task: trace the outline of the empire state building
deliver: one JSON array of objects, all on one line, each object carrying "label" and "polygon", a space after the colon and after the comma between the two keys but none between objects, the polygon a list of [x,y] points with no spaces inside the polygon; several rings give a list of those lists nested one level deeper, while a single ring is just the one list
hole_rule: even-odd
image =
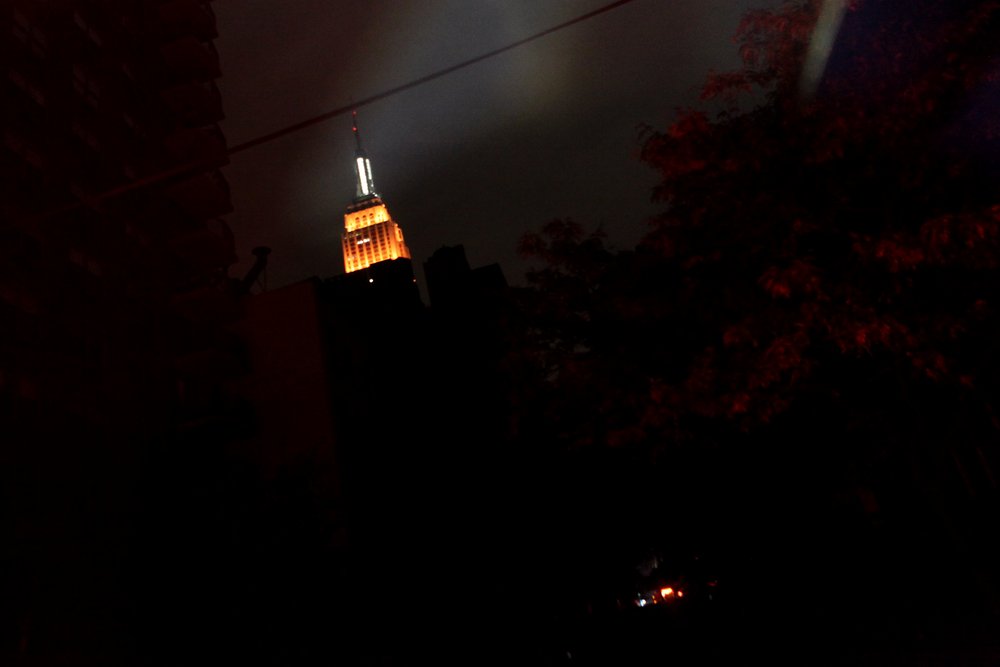
[{"label": "empire state building", "polygon": [[353,113],[353,130],[356,142],[355,162],[356,182],[356,196],[345,210],[342,240],[345,272],[349,273],[361,270],[382,261],[411,257],[400,227],[391,217],[385,204],[375,190],[370,161],[362,147],[357,121],[357,114]]}]

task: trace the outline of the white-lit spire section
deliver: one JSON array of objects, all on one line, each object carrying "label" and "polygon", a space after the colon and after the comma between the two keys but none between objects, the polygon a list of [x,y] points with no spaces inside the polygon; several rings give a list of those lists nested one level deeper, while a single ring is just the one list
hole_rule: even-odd
[{"label": "white-lit spire section", "polygon": [[373,180],[370,162],[362,147],[357,121],[357,114],[355,110],[352,114],[352,127],[356,141],[355,166],[357,183],[356,192],[356,198],[361,198],[376,195]]},{"label": "white-lit spire section", "polygon": [[362,157],[356,157],[356,171],[358,182],[358,196],[366,196],[370,194],[370,188],[366,171],[365,164],[366,160]]}]

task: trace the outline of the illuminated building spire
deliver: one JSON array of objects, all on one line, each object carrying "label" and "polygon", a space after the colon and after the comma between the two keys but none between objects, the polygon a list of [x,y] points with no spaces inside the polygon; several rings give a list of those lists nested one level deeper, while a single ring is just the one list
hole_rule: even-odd
[{"label": "illuminated building spire", "polygon": [[405,242],[401,228],[392,218],[385,203],[375,191],[369,159],[362,147],[355,110],[352,114],[354,136],[356,141],[355,161],[356,183],[356,195],[345,211],[342,244],[345,272],[350,273],[387,260],[410,259],[410,252]]},{"label": "illuminated building spire", "polygon": [[355,161],[356,183],[356,199],[360,199],[377,196],[375,191],[371,168],[370,161],[362,147],[359,129],[358,130],[357,114],[356,110],[352,112],[352,128],[356,142]]}]

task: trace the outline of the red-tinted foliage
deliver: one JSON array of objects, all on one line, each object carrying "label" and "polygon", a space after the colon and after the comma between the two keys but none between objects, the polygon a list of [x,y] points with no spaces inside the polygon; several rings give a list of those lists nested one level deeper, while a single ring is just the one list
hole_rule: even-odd
[{"label": "red-tinted foliage", "polygon": [[[966,331],[971,304],[993,319],[1000,224],[996,194],[978,178],[977,166],[945,144],[946,130],[970,89],[988,84],[989,60],[979,48],[997,35],[998,3],[983,3],[929,23],[903,13],[867,30],[879,38],[862,44],[849,33],[841,40],[853,50],[828,77],[820,94],[807,99],[799,96],[799,78],[821,2],[805,0],[747,14],[736,34],[743,66],[738,72],[712,73],[702,90],[702,100],[726,103],[716,117],[699,108],[681,110],[665,131],[646,131],[641,158],[661,175],[654,196],[666,206],[635,253],[609,254],[599,234],[588,236],[577,223],[556,221],[522,239],[520,250],[548,266],[531,276],[543,293],[539,302],[549,343],[538,343],[552,377],[577,387],[579,432],[593,427],[597,417],[609,443],[642,439],[634,424],[661,425],[689,414],[731,419],[749,429],[787,410],[820,372],[826,377],[838,354],[911,369],[910,375],[972,387],[980,371],[971,360],[948,362]],[[846,23],[865,3],[852,3]]]}]

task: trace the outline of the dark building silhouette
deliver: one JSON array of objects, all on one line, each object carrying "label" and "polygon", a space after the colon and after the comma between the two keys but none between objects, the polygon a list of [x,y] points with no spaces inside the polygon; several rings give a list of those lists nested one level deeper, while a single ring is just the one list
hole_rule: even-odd
[{"label": "dark building silhouette", "polygon": [[204,630],[211,603],[183,596],[195,589],[173,586],[210,567],[211,530],[193,520],[205,512],[193,495],[212,487],[201,478],[219,465],[223,442],[243,427],[246,407],[225,384],[246,369],[243,345],[227,327],[239,314],[225,270],[235,261],[233,238],[223,218],[231,209],[229,190],[220,170],[227,162],[225,140],[217,125],[224,113],[214,80],[220,76],[214,16],[209,2],[182,0],[125,3],[25,0],[0,4],[0,51],[3,55],[0,205],[0,530],[0,664],[131,665],[170,660]]},{"label": "dark building silhouette", "polygon": [[[470,270],[461,248],[445,248],[424,266],[433,285],[431,308],[422,303],[401,230],[374,189],[370,164],[358,141],[358,194],[345,213],[344,273],[261,292],[269,248],[256,249],[257,262],[244,278],[229,277],[235,246],[224,217],[232,208],[222,169],[227,162],[221,98],[213,82],[222,72],[211,41],[217,36],[210,3],[196,0],[125,3],[24,1],[0,7],[0,44],[5,60],[0,231],[0,660],[2,664],[81,665],[315,664],[317,656],[381,657],[440,653],[434,627],[451,627],[458,635],[482,633],[458,601],[512,579],[496,575],[504,505],[494,499],[504,483],[505,386],[499,360],[506,317],[506,283],[498,265]],[[397,615],[418,606],[417,621]]]},{"label": "dark building silhouette", "polygon": [[[409,255],[368,257],[369,264],[324,278],[313,277],[282,288],[250,295],[243,304],[243,316],[236,329],[246,342],[250,372],[235,382],[236,392],[252,406],[254,428],[240,446],[269,471],[290,470],[319,480],[309,502],[323,511],[311,520],[335,538],[313,547],[327,562],[296,563],[294,557],[280,561],[283,568],[297,568],[311,584],[299,588],[297,618],[322,618],[337,643],[337,654],[353,660],[400,659],[431,655],[454,661],[493,630],[481,614],[478,622],[466,613],[463,598],[491,599],[491,610],[507,597],[498,590],[514,579],[505,555],[516,548],[508,538],[513,508],[502,500],[517,487],[502,447],[506,437],[509,384],[501,364],[510,304],[506,281],[498,265],[470,269],[462,246],[441,249],[424,265],[433,304],[422,303]],[[378,242],[378,229],[399,230],[388,218],[350,231],[353,216],[367,210],[385,211],[369,179],[345,214],[345,237],[366,245]],[[362,155],[360,175],[370,174],[367,157]],[[350,266],[352,247],[343,251]],[[318,587],[327,593],[309,596]]]},{"label": "dark building silhouette", "polygon": [[470,268],[463,245],[440,247],[424,264],[424,272],[431,304],[441,311],[452,310],[496,300],[508,287],[501,268],[495,263],[474,269]]}]

